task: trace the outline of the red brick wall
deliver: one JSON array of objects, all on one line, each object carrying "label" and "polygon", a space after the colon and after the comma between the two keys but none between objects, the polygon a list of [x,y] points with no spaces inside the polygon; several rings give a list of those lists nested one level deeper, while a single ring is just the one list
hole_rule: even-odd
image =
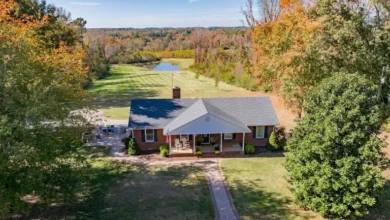
[{"label": "red brick wall", "polygon": [[[157,129],[157,142],[143,142],[142,139],[142,132],[146,132],[143,130],[134,130],[134,137],[141,151],[150,151],[159,150],[160,145],[166,144],[166,136],[163,135],[163,129]],[[178,135],[172,135],[171,137],[172,147],[174,147],[175,138],[176,139],[180,139],[180,136]],[[192,143],[192,135],[190,135],[190,143],[191,147],[193,146]]]},{"label": "red brick wall", "polygon": [[[273,131],[274,130],[274,126],[267,126],[267,138],[263,138],[259,139],[253,138],[254,126],[251,126],[249,127],[252,132],[253,133],[248,133],[245,135],[245,139],[247,142],[251,142],[254,146],[266,146],[267,142],[268,142],[268,138]],[[242,134],[241,137],[242,139]]]},{"label": "red brick wall", "polygon": [[162,129],[158,129],[157,132],[157,142],[150,142],[152,143],[142,141],[142,132],[146,132],[143,130],[134,130],[134,137],[141,151],[148,151],[155,150],[159,150],[159,146],[166,143],[165,142],[166,140],[164,134],[163,136],[163,131]]},{"label": "red brick wall", "polygon": [[[134,130],[134,137],[141,151],[146,151],[159,150],[159,146],[165,144],[166,144],[166,138],[163,134],[163,129],[158,129],[157,132],[157,142],[142,142],[142,132],[144,132],[144,130]],[[267,134],[267,138],[258,139],[254,138],[253,139],[253,135],[254,127],[252,126],[248,128],[250,128],[252,132],[253,133],[249,133],[245,134],[245,141],[250,142],[255,146],[266,146],[268,139],[269,135],[273,132],[274,127],[272,126],[267,126],[268,131]],[[223,140],[224,143],[242,143],[242,133],[237,133],[234,139],[230,140]],[[217,145],[218,144],[220,143],[221,134],[211,134],[210,137],[215,137],[218,141]],[[175,139],[180,139],[179,135],[172,135],[171,139],[172,143],[172,146],[174,146]],[[190,145],[192,148],[193,144],[193,138],[191,134],[190,136]]]},{"label": "red brick wall", "polygon": [[[268,138],[273,131],[274,130],[274,126],[267,126],[267,138],[258,139],[254,138],[253,137],[254,128],[255,127],[251,126],[249,127],[252,132],[253,133],[246,133],[245,136],[245,141],[250,142],[255,146],[266,146],[267,142],[268,142]],[[231,140],[223,140],[223,143],[242,143],[243,134],[241,133],[236,133],[234,138]],[[218,141],[218,145],[219,143],[221,134],[213,134],[209,136],[211,136],[215,137]]]}]

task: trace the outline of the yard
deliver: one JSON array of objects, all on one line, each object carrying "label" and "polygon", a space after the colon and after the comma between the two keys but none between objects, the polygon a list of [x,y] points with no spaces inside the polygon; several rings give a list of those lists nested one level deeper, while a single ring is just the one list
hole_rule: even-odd
[{"label": "yard", "polygon": [[[305,211],[301,209],[293,203],[293,198],[291,193],[288,189],[288,184],[285,179],[286,171],[283,165],[285,159],[283,153],[270,153],[255,158],[237,159],[223,159],[221,162],[223,172],[225,176],[235,205],[240,215],[244,219],[324,219],[316,213],[309,211]],[[366,219],[390,219],[390,171],[386,171],[384,175],[388,180],[386,190],[380,203],[371,213]]]},{"label": "yard", "polygon": [[[88,93],[94,97],[92,104],[93,107],[104,111],[106,117],[116,119],[128,119],[129,115],[129,101],[133,98],[172,98],[172,72],[160,72],[151,70],[133,65],[113,65],[111,71],[111,75],[105,79],[96,81],[88,90]],[[173,75],[173,84],[182,88],[182,98],[203,97],[233,97],[254,95],[252,92],[220,82],[219,87],[214,87],[214,80],[201,76],[197,80],[193,72],[185,70]],[[178,65],[185,69],[190,65],[191,60],[181,59],[169,59],[168,61]]]},{"label": "yard", "polygon": [[121,164],[110,159],[101,157],[108,151],[104,148],[101,151],[95,152],[88,151],[92,158],[92,166],[88,172],[88,176],[85,177],[85,184],[84,188],[80,190],[79,200],[73,204],[61,205],[55,205],[52,209],[44,211],[37,210],[31,214],[30,218],[53,219],[214,219],[214,213],[213,206],[208,187],[203,170],[191,167],[142,166],[138,165]]}]

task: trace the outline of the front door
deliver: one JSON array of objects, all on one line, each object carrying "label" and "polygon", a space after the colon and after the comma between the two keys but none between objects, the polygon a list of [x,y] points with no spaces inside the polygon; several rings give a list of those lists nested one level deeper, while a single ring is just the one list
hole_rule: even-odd
[{"label": "front door", "polygon": [[203,139],[202,145],[203,144],[210,144],[210,134],[204,134],[202,135]]}]

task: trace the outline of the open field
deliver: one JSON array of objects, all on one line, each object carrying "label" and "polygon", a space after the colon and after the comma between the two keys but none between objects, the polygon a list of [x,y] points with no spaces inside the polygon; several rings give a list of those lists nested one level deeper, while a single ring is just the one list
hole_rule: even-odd
[{"label": "open field", "polygon": [[99,150],[91,148],[86,153],[91,154],[92,162],[92,166],[84,178],[85,183],[79,194],[79,198],[72,204],[57,204],[48,210],[34,210],[29,218],[40,219],[184,219],[214,219],[214,213],[212,201],[203,170],[192,167],[145,166],[124,164],[102,157],[106,152],[106,147]]},{"label": "open field", "polygon": [[[114,119],[122,119],[127,120],[129,116],[129,105],[132,98],[172,98],[172,72],[162,72],[152,71],[145,68],[139,67],[132,65],[112,65],[111,76],[105,79],[97,81],[88,89],[89,94],[94,97],[92,104],[93,107],[103,111],[106,117]],[[181,71],[173,75],[173,85],[181,87],[182,98],[193,98],[237,97],[260,96],[270,96],[277,114],[282,125],[287,127],[288,129],[294,127],[293,116],[289,110],[284,107],[279,97],[271,94],[257,92],[253,92],[221,82],[218,87],[214,87],[214,80],[203,76],[196,79],[194,73],[190,71]],[[190,59],[167,59],[166,61],[182,66],[184,69],[190,65],[194,61]]]},{"label": "open field", "polygon": [[[319,219],[324,219],[316,213],[309,211],[305,211],[301,209],[293,203],[293,198],[291,193],[288,189],[288,184],[285,178],[287,173],[283,165],[285,158],[282,153],[269,153],[256,158],[236,159],[224,159],[221,161],[222,169],[232,195],[234,204],[243,219]],[[386,171],[384,174],[388,181],[385,192],[378,206],[372,210],[370,215],[365,219],[390,219],[390,171]]]}]

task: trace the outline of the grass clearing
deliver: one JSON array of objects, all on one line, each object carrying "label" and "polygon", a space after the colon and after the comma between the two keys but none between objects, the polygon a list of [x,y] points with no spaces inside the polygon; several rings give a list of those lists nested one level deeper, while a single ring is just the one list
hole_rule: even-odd
[{"label": "grass clearing", "polygon": [[[288,188],[288,184],[285,178],[287,173],[283,165],[285,158],[283,154],[279,153],[270,153],[255,158],[237,159],[239,158],[225,159],[221,160],[222,169],[232,195],[234,204],[243,219],[324,219],[319,215],[311,211],[304,211],[294,204],[292,195]],[[372,210],[370,215],[365,219],[390,219],[390,170],[384,173],[388,181],[384,195],[376,208]]]},{"label": "grass clearing", "polygon": [[[138,165],[123,164],[107,158],[93,158],[92,167],[88,170],[83,189],[80,189],[79,197],[75,200],[73,204],[57,204],[48,210],[34,210],[29,218],[52,219],[179,219],[214,219],[214,213],[213,206],[208,187],[203,170],[197,168],[189,167],[145,166]],[[94,153],[104,151],[104,149],[96,149],[94,148],[90,150]]]},{"label": "grass clearing", "polygon": [[[105,79],[96,81],[88,90],[88,93],[94,97],[92,107],[105,111],[105,117],[116,119],[128,119],[130,110],[129,108],[130,100],[134,98],[172,98],[172,72],[162,72],[154,71],[144,68],[131,65],[113,65],[111,71],[111,75]],[[173,75],[173,85],[178,86],[182,88],[181,94],[182,98],[207,97],[230,97],[255,96],[255,93],[224,83],[220,82],[218,87],[214,87],[214,80],[203,76],[196,79],[194,73],[190,71],[181,71]],[[167,61],[180,65],[185,69],[194,61],[190,59],[168,59]]]}]

